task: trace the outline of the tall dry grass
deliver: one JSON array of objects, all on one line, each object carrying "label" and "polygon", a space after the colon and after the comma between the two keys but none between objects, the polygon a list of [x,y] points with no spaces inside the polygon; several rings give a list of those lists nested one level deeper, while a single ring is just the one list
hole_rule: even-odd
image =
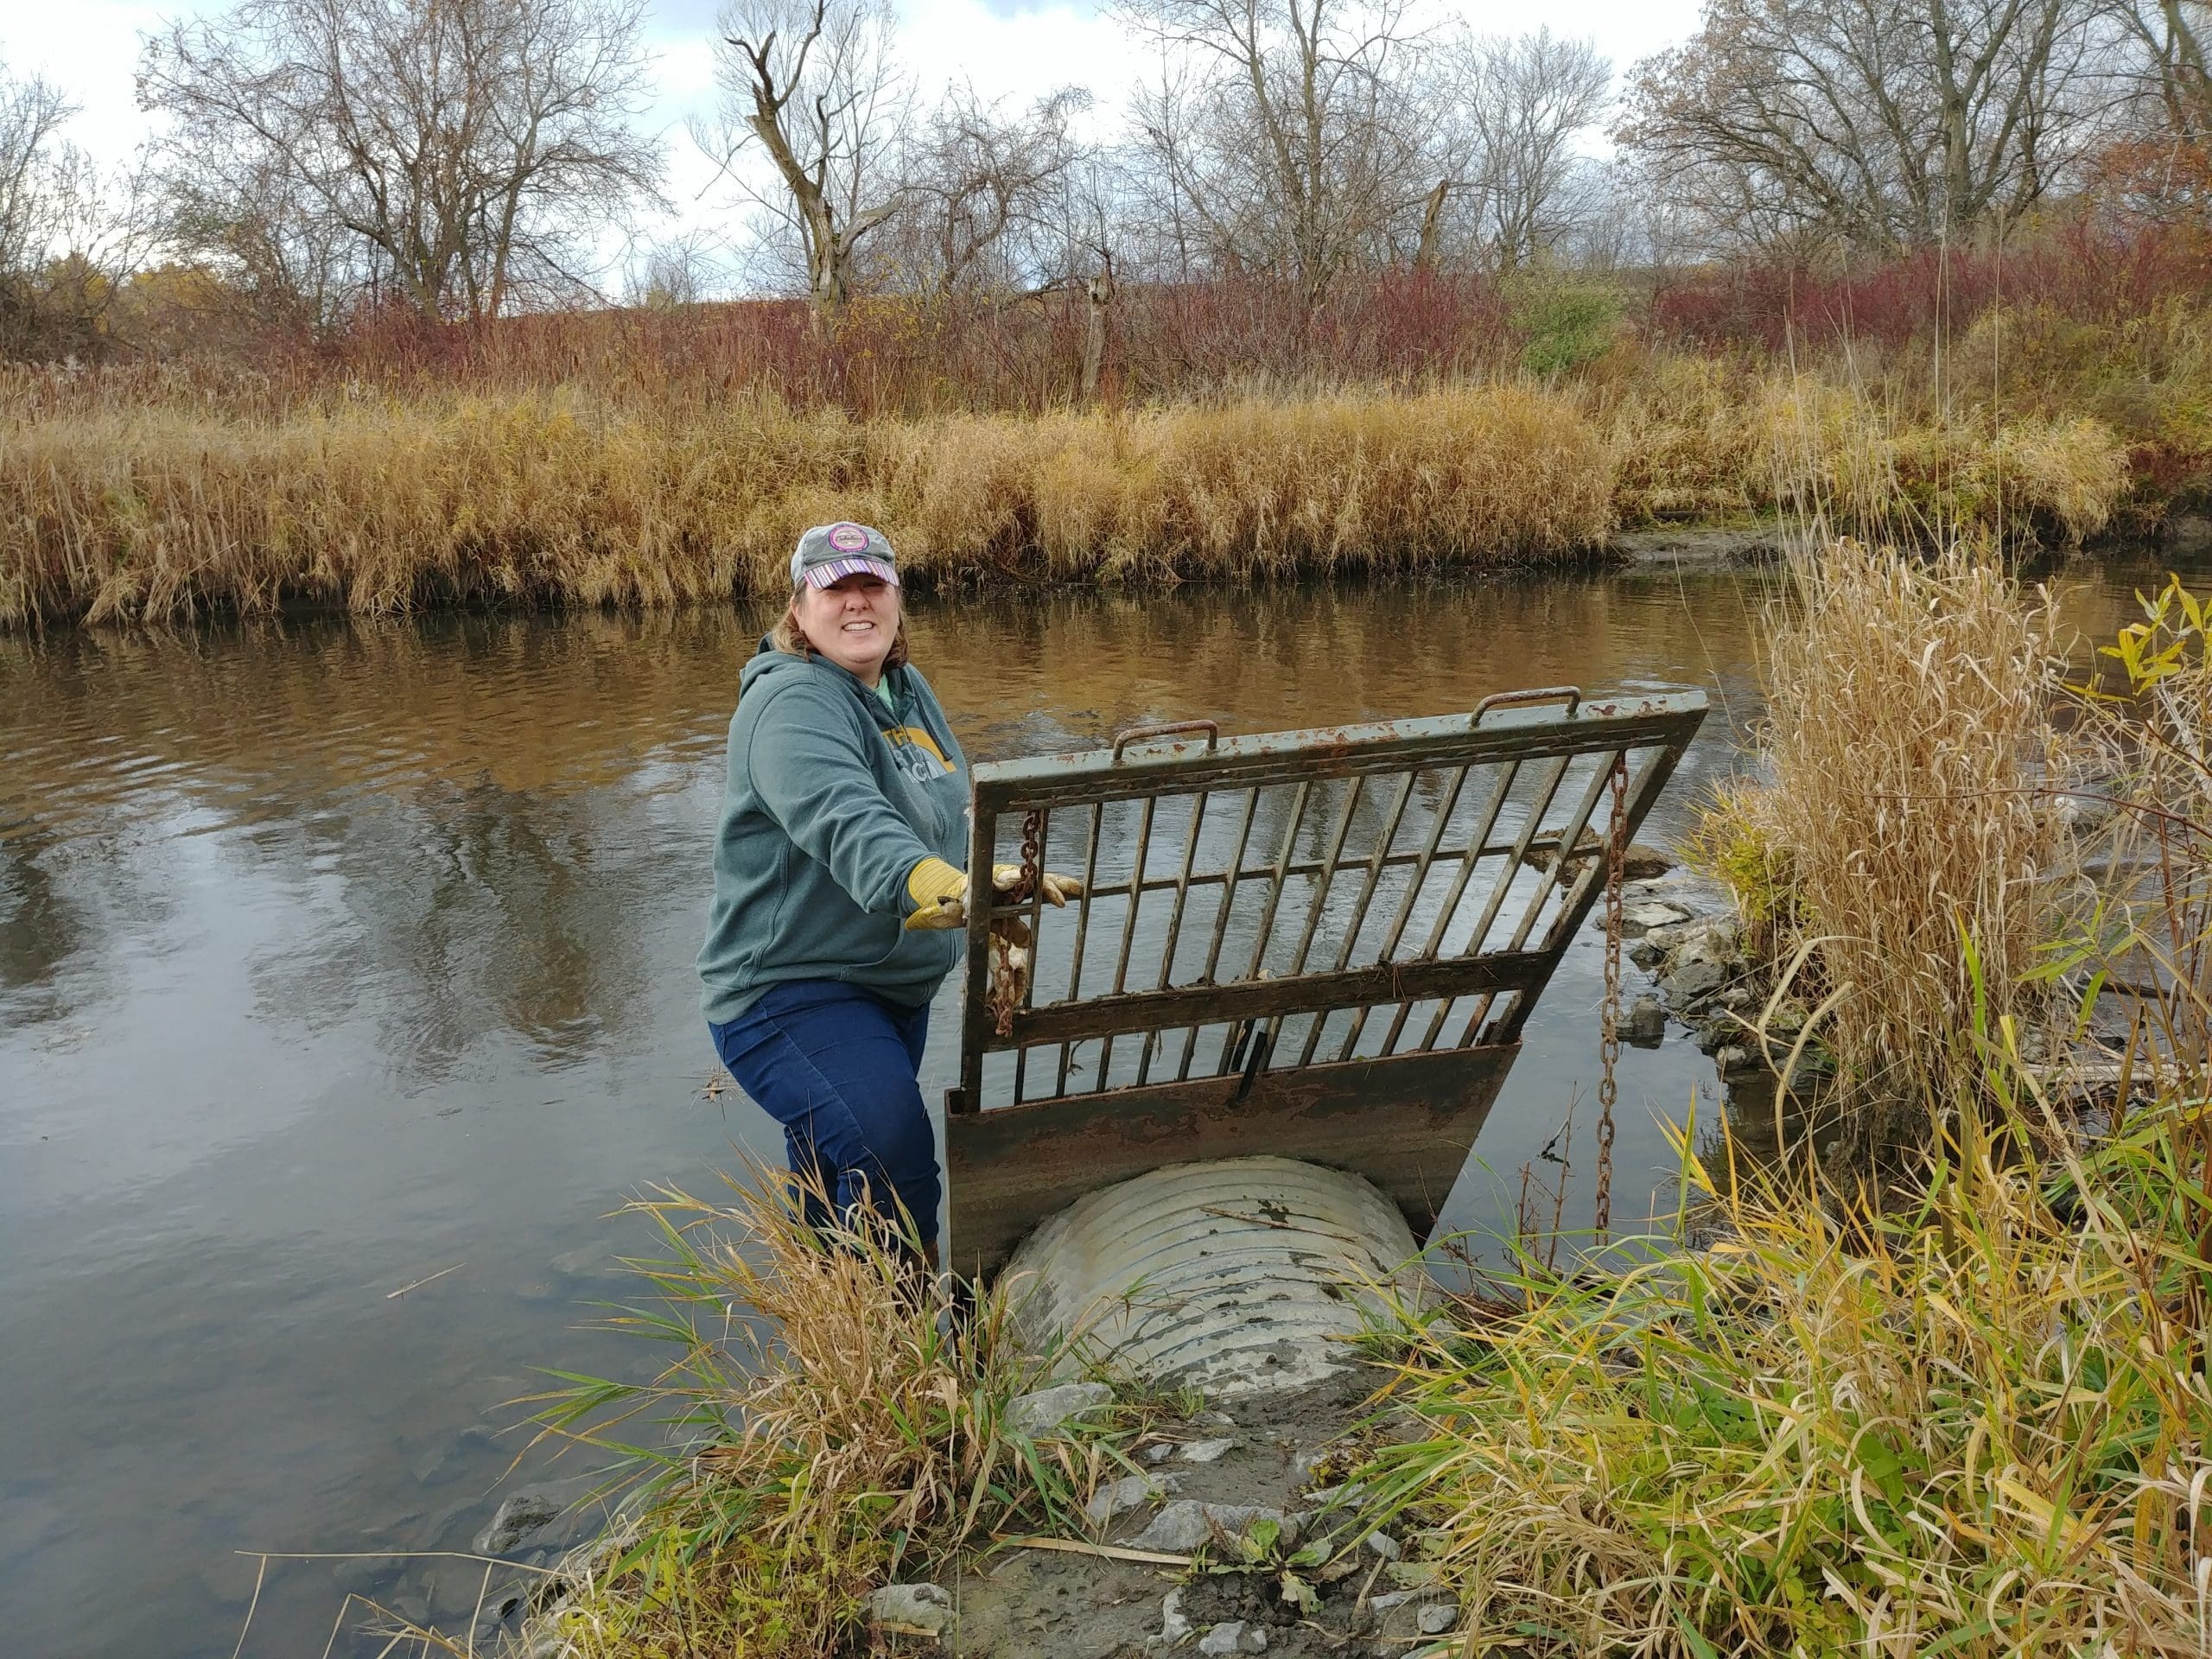
[{"label": "tall dry grass", "polygon": [[1719,1226],[1716,1243],[1691,1249],[1687,1227],[1617,1245],[1605,1271],[1560,1277],[1525,1255],[1459,1316],[1436,1320],[1402,1364],[1391,1392],[1429,1431],[1367,1471],[1378,1524],[1408,1510],[1428,1525],[1441,1578],[1460,1595],[1470,1651],[1493,1632],[1529,1655],[1639,1654],[1659,1659],[1761,1659],[1770,1654],[2023,1659],[2088,1655],[2179,1659],[2212,1649],[2212,1401],[2204,1376],[2212,1207],[2203,1180],[2212,1132],[2203,1103],[2175,1095],[2086,1151],[2031,1092],[2016,1052],[1999,1058],[1977,1092],[1997,1098],[2012,1152],[1995,1158],[1986,1140],[1936,1153],[1905,1203],[1878,1211],[1859,1193],[1801,1190],[1734,1161],[1703,1164],[1682,1141],[1685,1206]]},{"label": "tall dry grass", "polygon": [[2130,444],[2111,423],[2057,398],[1945,398],[1910,376],[1869,379],[1842,361],[1791,373],[1744,359],[1660,355],[1637,361],[1629,373],[1595,380],[1580,392],[1585,407],[1607,435],[1616,464],[1615,512],[1622,524],[1738,519],[1780,511],[1838,526],[1864,539],[1937,543],[1961,534],[2074,547],[2108,529],[2135,496]]},{"label": "tall dry grass", "polygon": [[1028,578],[1230,576],[1553,560],[1600,545],[1611,528],[1611,463],[1596,432],[1564,397],[1532,388],[1468,386],[1400,396],[1370,393],[1045,416],[961,416],[865,423],[748,397],[659,413],[562,393],[345,404],[273,417],[227,416],[188,406],[60,412],[0,430],[0,626],[48,619],[168,619],[213,609],[252,613],[302,600],[380,613],[442,602],[658,606],[775,588],[799,530],[841,517],[884,526],[917,576],[943,584],[995,575]]},{"label": "tall dry grass", "polygon": [[1973,1035],[1979,1024],[2029,1018],[2040,1004],[2044,953],[2074,925],[2063,829],[2055,798],[2067,764],[2050,722],[2064,668],[2048,595],[2026,589],[2000,561],[1959,544],[1923,556],[1844,540],[1796,557],[1785,595],[1776,602],[1763,676],[1767,695],[1763,782],[1736,787],[1719,802],[1702,842],[1730,851],[1714,872],[1738,887],[1744,908],[1774,931],[1768,947],[1795,978],[1794,994],[1828,1010],[1819,1037],[1836,1053],[1866,1133],[1885,1138],[1925,1126],[1887,1122],[1889,1112],[1968,1097],[1982,1065]]},{"label": "tall dry grass", "polygon": [[564,1589],[537,1596],[523,1646],[562,1659],[643,1659],[678,1653],[806,1659],[853,1649],[869,1589],[893,1577],[925,1578],[1006,1529],[1084,1530],[1083,1507],[1100,1478],[1129,1467],[1112,1447],[1133,1436],[1129,1412],[1113,1407],[1034,1440],[1007,1421],[1009,1402],[1050,1381],[1057,1353],[1036,1354],[1015,1335],[1003,1286],[961,1308],[921,1279],[911,1249],[873,1220],[854,1231],[817,1232],[788,1179],[758,1168],[721,1203],[664,1190],[635,1205],[659,1226],[666,1255],[639,1263],[652,1290],[609,1323],[666,1344],[668,1364],[643,1384],[573,1376],[539,1416],[549,1430],[613,1452],[650,1478],[609,1535],[563,1564]]}]

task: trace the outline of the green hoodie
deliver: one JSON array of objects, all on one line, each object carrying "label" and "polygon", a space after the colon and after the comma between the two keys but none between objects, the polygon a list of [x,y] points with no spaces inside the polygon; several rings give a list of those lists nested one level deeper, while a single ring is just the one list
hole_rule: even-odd
[{"label": "green hoodie", "polygon": [[888,702],[833,663],[776,651],[766,643],[741,672],[739,702],[729,728],[725,790],[714,861],[715,885],[707,938],[697,960],[706,1018],[719,1025],[735,1020],[770,986],[790,980],[842,979],[908,1007],[926,1004],[959,957],[964,936],[959,930],[906,931],[902,924],[914,906],[906,887],[909,872],[926,855],[965,868],[969,779],[964,759],[942,709],[920,673],[910,666],[887,671]]}]

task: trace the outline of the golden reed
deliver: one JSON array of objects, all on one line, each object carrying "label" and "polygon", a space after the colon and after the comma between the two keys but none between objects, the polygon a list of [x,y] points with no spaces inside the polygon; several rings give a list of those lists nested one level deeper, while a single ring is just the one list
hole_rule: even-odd
[{"label": "golden reed", "polygon": [[2032,414],[2008,421],[1900,410],[1849,386],[1703,359],[1653,356],[1577,384],[1462,382],[1413,391],[1316,391],[1088,413],[960,414],[858,422],[834,410],[798,413],[769,398],[640,400],[575,385],[534,391],[333,396],[273,410],[186,396],[22,401],[0,424],[0,627],[71,619],[161,620],[305,603],[385,613],[450,604],[658,607],[772,590],[802,527],[843,517],[880,524],[918,576],[942,587],[986,580],[1141,582],[1519,565],[1591,553],[1624,524],[1719,519],[1809,505],[1843,527],[1903,531],[1900,512],[1935,526],[2020,525],[2070,542],[2103,528],[2130,489],[2126,445],[2095,419]]}]

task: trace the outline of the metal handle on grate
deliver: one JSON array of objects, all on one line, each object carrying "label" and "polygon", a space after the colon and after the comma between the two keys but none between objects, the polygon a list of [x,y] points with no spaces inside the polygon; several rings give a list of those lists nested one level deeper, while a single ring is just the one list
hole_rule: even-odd
[{"label": "metal handle on grate", "polygon": [[1496,709],[1530,705],[1564,700],[1567,705],[1566,712],[1570,715],[1576,712],[1583,694],[1579,687],[1570,685],[1497,693],[1485,697],[1478,703],[1470,721],[1471,726],[1478,726],[1486,715]]},{"label": "metal handle on grate", "polygon": [[1118,762],[1125,747],[1134,742],[1147,742],[1170,736],[1194,734],[1203,732],[1206,735],[1209,750],[1216,748],[1218,740],[1218,725],[1214,720],[1198,720],[1141,726],[1125,729],[1116,735],[1111,752],[1113,760]]}]

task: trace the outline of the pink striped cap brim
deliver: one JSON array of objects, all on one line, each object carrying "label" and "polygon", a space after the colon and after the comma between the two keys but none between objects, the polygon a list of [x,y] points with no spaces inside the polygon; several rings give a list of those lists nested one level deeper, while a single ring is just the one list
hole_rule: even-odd
[{"label": "pink striped cap brim", "polygon": [[870,574],[894,587],[900,585],[897,572],[892,565],[869,556],[854,556],[829,560],[808,568],[804,571],[804,579],[817,589],[825,589],[844,577],[857,574]]}]

